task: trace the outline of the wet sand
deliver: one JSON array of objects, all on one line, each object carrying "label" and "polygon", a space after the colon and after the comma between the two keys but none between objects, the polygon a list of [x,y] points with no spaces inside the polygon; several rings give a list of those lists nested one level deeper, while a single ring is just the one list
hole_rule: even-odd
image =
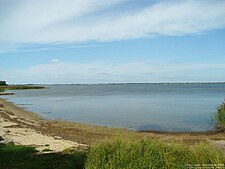
[{"label": "wet sand", "polygon": [[197,142],[208,142],[213,145],[222,149],[225,151],[225,132],[216,132],[184,133],[163,132],[157,131],[140,132],[132,131],[124,129],[116,128],[112,128],[97,126],[74,122],[70,122],[58,120],[46,120],[42,118],[36,114],[25,109],[18,107],[13,103],[12,103],[0,98],[0,135],[4,140],[1,142],[14,142],[15,144],[24,145],[35,146],[39,150],[49,149],[55,151],[61,151],[67,148],[80,149],[85,149],[92,143],[97,141],[101,141],[107,139],[111,139],[114,137],[137,138],[152,139],[171,140],[183,142],[191,145]]}]

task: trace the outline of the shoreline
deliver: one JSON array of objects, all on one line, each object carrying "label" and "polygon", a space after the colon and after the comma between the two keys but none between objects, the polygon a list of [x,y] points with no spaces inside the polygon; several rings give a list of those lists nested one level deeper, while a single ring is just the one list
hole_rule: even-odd
[{"label": "shoreline", "polygon": [[42,120],[43,121],[54,121],[54,122],[58,121],[68,123],[80,124],[81,125],[97,127],[108,128],[115,129],[119,129],[136,132],[139,133],[150,133],[157,134],[180,135],[184,134],[199,135],[212,135],[220,133],[224,133],[223,132],[219,130],[215,130],[197,131],[189,131],[165,130],[145,129],[147,130],[136,130],[124,128],[118,128],[106,126],[91,124],[79,122],[73,121],[69,121],[61,119],[49,120],[44,118],[40,115],[34,112],[28,110],[24,107],[19,107],[21,106],[16,105],[16,103],[12,102],[7,99],[3,98],[0,98],[0,103],[3,102],[7,105],[11,107],[14,107],[14,109],[20,110],[20,113],[18,113],[19,116],[21,112],[24,116],[24,112],[25,113],[29,116],[35,117]]},{"label": "shoreline", "polygon": [[[71,147],[76,148],[85,148],[92,143],[115,137],[137,138],[144,139],[152,139],[173,140],[183,142],[191,145],[198,142],[208,142],[213,144],[225,150],[225,133],[216,131],[196,132],[182,132],[160,131],[147,130],[143,131],[132,131],[127,129],[117,128],[112,128],[101,126],[90,125],[76,122],[72,122],[60,120],[47,120],[35,113],[24,109],[15,105],[15,104],[6,100],[7,99],[0,98],[0,103],[3,107],[0,106],[0,126],[4,132],[0,133],[0,136],[10,139],[15,139],[13,135],[18,135],[18,130],[22,131],[20,134],[25,136],[18,136],[21,140],[17,143],[23,145],[26,143],[26,139],[27,133],[32,132],[46,139],[46,145],[49,144],[51,148],[55,151],[62,151],[62,146],[61,149],[51,142],[58,141],[62,144],[65,144],[64,149]],[[13,130],[9,132],[8,130]],[[35,138],[38,136],[34,136]]]},{"label": "shoreline", "polygon": [[26,110],[22,108],[18,107],[13,103],[1,98],[0,99],[0,133],[1,143],[7,144],[12,142],[17,145],[22,145],[35,147],[39,151],[43,153],[50,152],[60,152],[66,149],[86,149],[87,146],[85,144],[81,144],[74,141],[64,139],[60,137],[48,135],[41,130],[44,120],[43,118],[32,112]]},{"label": "shoreline", "polygon": [[[133,131],[139,133],[145,133],[162,134],[172,134],[177,135],[184,134],[201,135],[212,135],[220,133],[222,133],[222,131],[218,130],[214,130],[196,131],[188,131],[170,130],[166,130],[148,129],[143,129],[138,130],[125,128],[119,127],[113,127],[101,125],[84,123],[83,122],[69,121],[62,119],[56,119],[50,120],[46,119],[37,113],[26,109],[26,107],[21,107],[19,106],[15,103],[10,101],[6,98],[1,98],[0,96],[0,105],[2,101],[3,102],[9,106],[14,108],[15,109],[20,110],[23,115],[25,111],[28,116],[28,114],[33,116],[34,115],[43,121],[58,121],[68,123],[81,124],[81,125],[97,127],[107,128],[116,129],[120,129],[129,131]],[[20,113],[19,114],[20,116]]]},{"label": "shoreline", "polygon": [[3,95],[14,95],[14,93],[10,92],[0,92],[0,96]]}]

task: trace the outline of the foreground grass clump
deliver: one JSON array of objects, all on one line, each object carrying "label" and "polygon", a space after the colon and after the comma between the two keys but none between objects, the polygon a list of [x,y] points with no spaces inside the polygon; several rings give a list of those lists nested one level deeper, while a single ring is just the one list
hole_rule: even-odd
[{"label": "foreground grass clump", "polygon": [[212,148],[208,145],[204,143],[195,146],[191,148],[182,144],[174,143],[167,143],[163,142],[146,140],[140,141],[134,141],[117,140],[96,144],[92,146],[88,155],[86,166],[87,169],[125,169],[144,169],[153,168],[157,169],[162,168],[169,168],[178,169],[190,167],[201,164],[213,165],[212,164],[220,165],[225,163],[225,155],[221,152]]},{"label": "foreground grass clump", "polygon": [[20,146],[12,144],[0,144],[0,168],[3,169],[83,169],[85,164],[86,158],[86,154],[85,152],[75,151],[74,152],[69,154],[59,153],[37,154],[37,151],[32,147]]},{"label": "foreground grass clump", "polygon": [[0,86],[0,93],[5,91],[5,89],[2,89]]},{"label": "foreground grass clump", "polygon": [[215,121],[214,119],[215,123],[215,126],[216,128],[221,130],[224,131],[225,131],[225,102],[221,102],[223,103],[221,104],[217,107],[217,110],[215,116]]}]

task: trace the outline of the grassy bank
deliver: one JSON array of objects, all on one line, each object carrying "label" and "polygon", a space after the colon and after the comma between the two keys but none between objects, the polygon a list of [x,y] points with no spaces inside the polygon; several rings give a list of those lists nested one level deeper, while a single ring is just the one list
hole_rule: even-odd
[{"label": "grassy bank", "polygon": [[124,169],[124,168],[129,169],[141,169],[156,168],[154,169],[163,168],[169,168],[178,169],[196,166],[199,165],[224,165],[225,161],[225,156],[223,152],[216,149],[212,147],[205,143],[201,143],[197,144],[192,147],[189,147],[183,144],[163,142],[162,141],[142,140],[122,140],[118,139],[120,140],[116,140],[93,145],[90,150],[87,161],[86,166],[87,169]]},{"label": "grassy bank", "polygon": [[44,89],[47,87],[40,86],[26,85],[11,85],[7,86],[0,86],[0,91],[3,90],[19,90],[34,89]]},{"label": "grassy bank", "polygon": [[196,166],[211,165],[222,166],[225,162],[225,156],[223,152],[212,147],[205,143],[201,143],[191,147],[182,144],[148,140],[133,140],[115,139],[117,140],[106,141],[99,143],[93,144],[90,148],[88,152],[74,151],[68,151],[60,153],[55,153],[41,154],[37,153],[35,149],[31,147],[20,146],[16,146],[12,144],[0,144],[0,159],[1,169],[11,168],[24,169],[34,169],[38,168],[47,169],[80,169],[84,168],[91,169],[129,169],[168,168],[178,169]]}]

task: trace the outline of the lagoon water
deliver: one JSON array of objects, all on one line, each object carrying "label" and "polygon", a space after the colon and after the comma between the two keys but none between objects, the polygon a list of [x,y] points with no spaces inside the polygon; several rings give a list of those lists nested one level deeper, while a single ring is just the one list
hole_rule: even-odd
[{"label": "lagoon water", "polygon": [[119,127],[137,130],[161,130],[184,131],[201,131],[212,130],[212,125],[211,118],[217,107],[225,98],[225,83],[219,83],[217,84],[113,84],[79,85],[47,85],[48,89],[38,90],[30,90],[12,91],[16,94],[12,96],[4,96],[4,97],[20,106],[37,113],[47,119],[60,119],[91,124],[113,127]]}]

